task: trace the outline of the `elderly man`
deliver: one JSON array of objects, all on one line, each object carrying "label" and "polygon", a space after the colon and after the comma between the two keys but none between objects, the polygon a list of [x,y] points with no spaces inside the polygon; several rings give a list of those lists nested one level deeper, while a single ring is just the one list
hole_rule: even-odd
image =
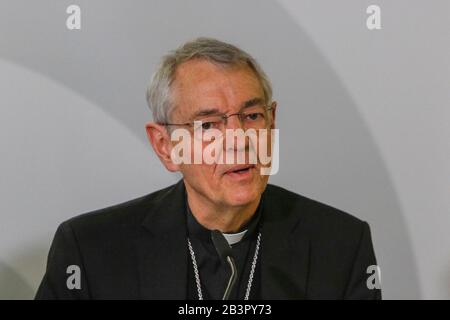
[{"label": "elderly man", "polygon": [[[259,152],[256,162],[250,163],[250,155],[262,137],[260,133],[263,129],[275,130],[276,102],[272,101],[272,90],[268,78],[255,60],[249,54],[234,46],[211,38],[199,38],[185,44],[164,57],[148,89],[147,98],[154,120],[146,125],[149,140],[155,152],[168,171],[181,173],[183,178],[174,185],[128,202],[73,218],[61,224],[57,231],[50,250],[46,272],[36,296],[41,299],[113,299],[118,298],[147,299],[376,299],[381,297],[381,291],[371,283],[369,270],[376,270],[376,263],[368,224],[342,211],[268,183],[269,174],[263,174],[263,169],[273,164],[261,163]],[[245,162],[227,161],[178,161],[174,151],[178,143],[172,134],[181,130],[191,137],[182,153],[182,158],[200,153],[213,143],[239,138],[225,134],[227,130],[246,132],[251,129],[258,130],[253,140],[246,136],[244,144],[225,144],[215,149],[214,159],[222,159],[230,153],[244,155]],[[209,132],[219,133],[209,140],[201,135]],[[266,139],[267,148],[272,151],[272,139]]]}]

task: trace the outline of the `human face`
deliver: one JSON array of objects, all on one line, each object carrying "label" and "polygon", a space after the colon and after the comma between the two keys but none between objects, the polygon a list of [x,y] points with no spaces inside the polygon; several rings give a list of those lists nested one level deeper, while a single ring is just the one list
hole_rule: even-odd
[{"label": "human face", "polygon": [[[237,113],[246,102],[256,98],[263,98],[264,94],[260,83],[252,70],[247,66],[231,67],[219,66],[205,60],[194,59],[182,64],[177,68],[172,90],[175,106],[171,121],[176,122],[185,122],[194,118],[196,114],[206,109],[216,109],[217,113],[226,114]],[[268,182],[268,175],[261,175],[259,163],[241,173],[231,171],[237,164],[203,164],[180,164],[179,169],[183,175],[188,191],[193,191],[196,195],[208,200],[218,206],[245,206],[258,201]],[[230,117],[228,122],[227,129],[236,129],[241,127],[238,117]],[[275,107],[270,120],[274,120]],[[248,146],[244,152],[248,153]],[[248,161],[248,154],[245,160]]]}]

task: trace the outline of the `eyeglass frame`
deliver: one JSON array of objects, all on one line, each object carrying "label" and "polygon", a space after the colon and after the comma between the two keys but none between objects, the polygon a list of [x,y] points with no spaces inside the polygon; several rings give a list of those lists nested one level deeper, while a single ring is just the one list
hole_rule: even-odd
[{"label": "eyeglass frame", "polygon": [[[219,115],[211,115],[210,117],[216,116],[221,118],[223,120],[224,128],[226,127],[228,123],[228,119],[232,116],[240,115],[238,116],[239,120],[242,126],[243,122],[242,118],[240,117],[244,115],[243,111],[249,107],[243,107],[239,112],[230,114],[229,115],[225,114]],[[180,123],[158,123],[159,125],[166,126],[187,126],[195,128],[195,122],[202,122],[202,120],[193,120],[192,122]],[[270,106],[266,105],[263,105],[265,113],[266,112],[267,112],[274,109],[273,108],[272,106],[274,102],[272,102]]]}]

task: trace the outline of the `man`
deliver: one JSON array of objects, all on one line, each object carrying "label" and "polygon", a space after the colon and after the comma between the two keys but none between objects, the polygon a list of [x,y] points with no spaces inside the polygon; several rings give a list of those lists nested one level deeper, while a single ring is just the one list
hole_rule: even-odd
[{"label": "man", "polygon": [[[271,85],[265,73],[251,56],[235,46],[208,38],[199,38],[186,44],[164,57],[148,89],[147,98],[154,120],[146,125],[148,137],[155,152],[168,171],[181,173],[184,178],[174,185],[128,202],[73,218],[61,224],[57,231],[50,250],[46,272],[36,296],[40,299],[222,299],[226,290],[230,299],[379,299],[381,291],[368,286],[368,267],[376,265],[368,224],[339,210],[267,183],[269,175],[261,173],[273,163],[250,163],[251,146],[262,137],[258,132],[255,140],[245,139],[245,144],[227,144],[216,150],[215,159],[230,153],[244,155],[245,163],[177,161],[174,150],[177,144],[172,135],[176,130],[185,130],[191,139],[180,157],[196,155],[195,144],[202,152],[212,143],[234,140],[237,136],[224,135],[227,130],[275,129],[276,102],[272,101]],[[213,131],[220,134],[209,141],[201,135]],[[233,284],[230,268],[234,263],[237,273]],[[268,149],[272,151],[272,139],[267,139]]]}]

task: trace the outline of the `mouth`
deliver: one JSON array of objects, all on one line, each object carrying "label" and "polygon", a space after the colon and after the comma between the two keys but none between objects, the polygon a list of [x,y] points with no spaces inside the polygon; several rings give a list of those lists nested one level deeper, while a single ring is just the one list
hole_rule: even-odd
[{"label": "mouth", "polygon": [[255,165],[238,165],[233,167],[232,167],[225,172],[224,175],[231,176],[246,176],[250,174],[252,169],[256,168],[255,167]]}]

